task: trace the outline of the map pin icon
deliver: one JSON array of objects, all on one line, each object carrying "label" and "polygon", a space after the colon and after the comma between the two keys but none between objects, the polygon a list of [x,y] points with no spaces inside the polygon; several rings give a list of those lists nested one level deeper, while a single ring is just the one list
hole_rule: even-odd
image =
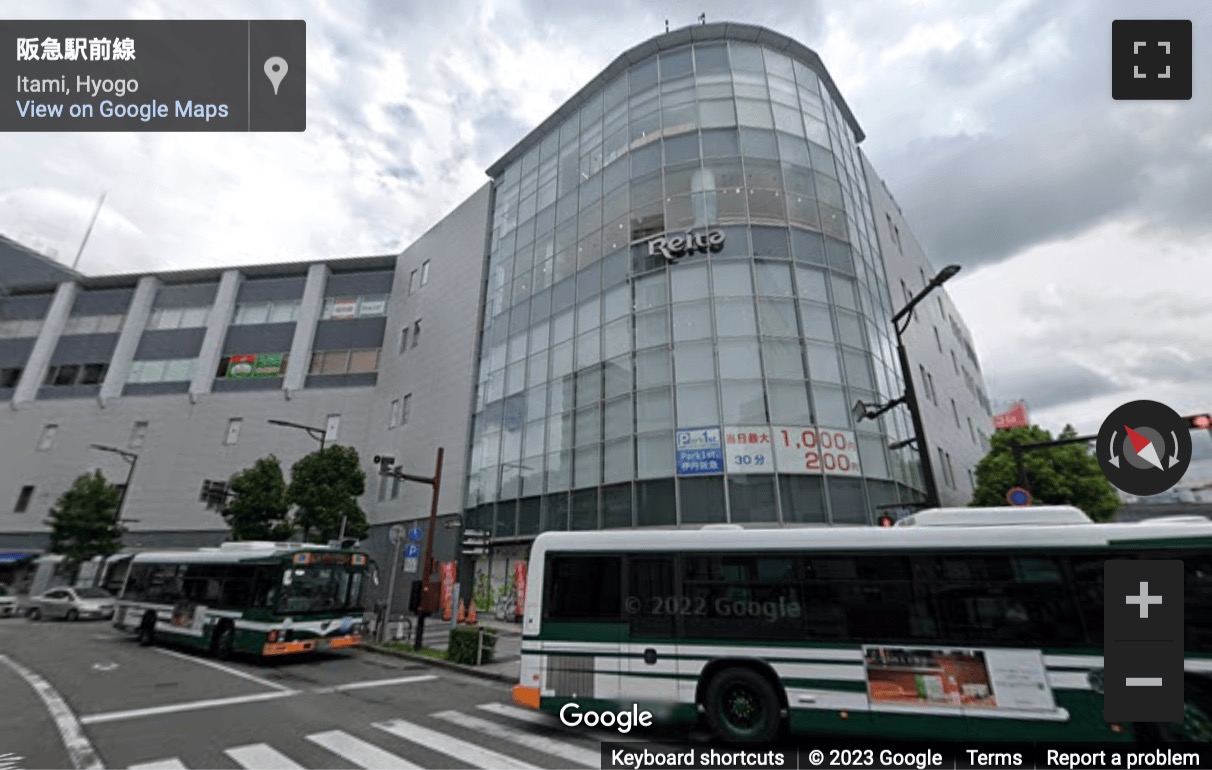
[{"label": "map pin icon", "polygon": [[288,64],[282,57],[271,57],[265,61],[264,70],[272,85],[277,96],[280,84],[288,72]]}]

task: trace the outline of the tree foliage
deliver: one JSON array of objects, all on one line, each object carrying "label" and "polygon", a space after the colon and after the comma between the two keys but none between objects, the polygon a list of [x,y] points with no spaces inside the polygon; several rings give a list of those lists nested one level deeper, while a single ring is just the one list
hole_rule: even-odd
[{"label": "tree foliage", "polygon": [[49,515],[51,551],[64,555],[70,564],[79,565],[97,556],[110,556],[121,548],[122,528],[118,520],[118,510],[121,494],[118,488],[106,480],[98,470],[77,478],[69,489],[60,496]]},{"label": "tree foliage", "polygon": [[369,527],[365,514],[358,504],[357,498],[365,492],[366,476],[361,468],[357,451],[352,447],[336,445],[311,453],[292,465],[290,482],[287,489],[287,501],[298,506],[294,520],[296,528],[302,531],[305,540],[313,537],[320,542],[337,538],[340,532],[342,515],[346,517],[346,537],[363,538],[368,534]]},{"label": "tree foliage", "polygon": [[[1082,510],[1095,521],[1109,521],[1121,505],[1118,494],[1102,472],[1097,460],[1082,443],[1063,446],[1023,451],[1022,457],[1034,503],[1046,505],[1072,505]],[[978,463],[975,474],[977,483],[972,502],[973,506],[1004,506],[1007,492],[1021,482],[1012,451],[1012,443],[1027,444],[1054,440],[1049,432],[1037,426],[995,431],[991,439],[990,453]],[[1077,435],[1072,426],[1066,426],[1058,438],[1071,438]]]},{"label": "tree foliage", "polygon": [[223,517],[231,528],[233,540],[288,540],[293,529],[288,516],[287,485],[279,460],[272,454],[258,460],[250,467],[232,476],[229,482],[229,489],[235,493],[235,498],[224,508]]}]

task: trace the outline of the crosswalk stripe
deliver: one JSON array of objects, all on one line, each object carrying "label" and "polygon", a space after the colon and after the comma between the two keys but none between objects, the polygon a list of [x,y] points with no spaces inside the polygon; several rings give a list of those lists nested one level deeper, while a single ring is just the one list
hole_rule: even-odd
[{"label": "crosswalk stripe", "polygon": [[172,758],[163,760],[139,764],[131,765],[129,770],[186,770],[186,766],[177,759]]},{"label": "crosswalk stripe", "polygon": [[500,703],[486,703],[478,706],[478,708],[506,717],[539,725],[552,726],[558,723],[548,714],[528,710]]},{"label": "crosswalk stripe", "polygon": [[333,730],[306,736],[308,740],[347,760],[357,766],[366,770],[419,770],[420,766],[384,750],[374,745],[339,730]]},{"label": "crosswalk stripe", "polygon": [[267,744],[261,743],[231,748],[224,752],[245,770],[303,770],[303,766],[295,762]]},{"label": "crosswalk stripe", "polygon": [[567,742],[514,730],[501,724],[455,711],[444,711],[433,714],[435,717],[476,732],[512,742],[523,747],[556,756],[587,767],[598,768],[601,762],[600,752],[579,747]]},{"label": "crosswalk stripe", "polygon": [[489,770],[500,768],[508,768],[516,770],[537,770],[536,766],[521,761],[509,756],[473,745],[462,739],[403,720],[396,719],[386,722],[376,723],[372,726],[397,736],[455,758],[472,766]]}]

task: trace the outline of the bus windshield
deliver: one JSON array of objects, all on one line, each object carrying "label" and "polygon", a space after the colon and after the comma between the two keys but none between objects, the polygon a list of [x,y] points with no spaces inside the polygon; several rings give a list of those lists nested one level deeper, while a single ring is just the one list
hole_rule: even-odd
[{"label": "bus windshield", "polygon": [[290,567],[283,573],[281,598],[278,605],[281,612],[290,614],[327,612],[360,611],[365,574],[365,570],[360,568],[354,569],[341,565]]}]

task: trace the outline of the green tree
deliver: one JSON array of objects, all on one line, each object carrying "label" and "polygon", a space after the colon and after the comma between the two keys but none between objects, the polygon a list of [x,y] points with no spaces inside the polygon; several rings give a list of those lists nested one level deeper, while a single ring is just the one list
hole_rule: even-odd
[{"label": "green tree", "polygon": [[[1082,443],[1024,451],[1022,457],[1035,504],[1072,505],[1082,510],[1094,521],[1109,521],[1121,505],[1118,494],[1103,474],[1096,459]],[[990,453],[976,467],[976,487],[971,506],[997,506],[1006,504],[1005,497],[1009,489],[1021,483],[1011,448],[1014,441],[1023,444],[1052,441],[1051,433],[1037,426],[995,431],[991,439]],[[1066,426],[1058,438],[1072,438],[1078,435],[1072,426]]]},{"label": "green tree", "polygon": [[119,489],[105,479],[98,470],[77,478],[69,489],[57,500],[49,515],[51,550],[66,557],[68,564],[73,567],[88,561],[97,556],[105,557],[116,553],[121,547],[122,528],[118,520],[118,508],[121,497]]},{"label": "green tree", "polygon": [[366,489],[366,476],[360,465],[358,454],[352,447],[336,445],[308,454],[293,465],[287,493],[287,502],[298,506],[294,519],[295,527],[302,531],[305,540],[313,537],[320,542],[336,538],[340,532],[342,516],[347,517],[345,532],[347,537],[363,538],[368,533],[369,527],[365,514],[358,505],[357,499]]},{"label": "green tree", "polygon": [[229,482],[229,489],[236,494],[234,498],[223,510],[223,517],[231,528],[233,540],[284,540],[289,538],[293,529],[288,517],[287,485],[278,459],[273,454],[256,460],[254,465],[232,476]]}]

